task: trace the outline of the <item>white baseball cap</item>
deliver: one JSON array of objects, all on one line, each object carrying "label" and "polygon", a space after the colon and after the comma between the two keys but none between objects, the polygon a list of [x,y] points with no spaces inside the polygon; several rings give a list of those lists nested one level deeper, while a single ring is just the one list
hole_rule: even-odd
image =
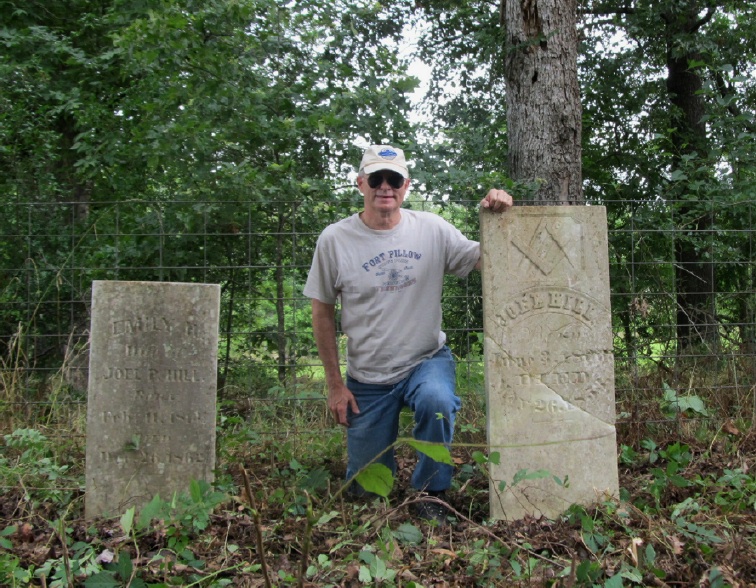
[{"label": "white baseball cap", "polygon": [[372,145],[365,150],[359,170],[367,175],[382,170],[389,170],[397,172],[405,178],[409,177],[407,165],[403,150],[387,145]]}]

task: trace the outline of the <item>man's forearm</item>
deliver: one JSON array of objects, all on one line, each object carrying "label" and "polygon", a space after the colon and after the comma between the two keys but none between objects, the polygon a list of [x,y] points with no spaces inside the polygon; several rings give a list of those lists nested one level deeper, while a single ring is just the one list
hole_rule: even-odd
[{"label": "man's forearm", "polygon": [[318,353],[325,371],[326,380],[329,390],[336,386],[343,385],[336,337],[335,316],[335,306],[312,299],[312,314],[313,330]]}]

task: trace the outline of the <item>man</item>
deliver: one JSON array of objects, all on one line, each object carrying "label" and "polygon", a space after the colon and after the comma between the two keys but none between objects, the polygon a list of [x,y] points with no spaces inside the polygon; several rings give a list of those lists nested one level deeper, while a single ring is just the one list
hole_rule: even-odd
[{"label": "man", "polygon": [[[304,294],[312,299],[312,322],[319,356],[324,366],[328,392],[328,406],[337,422],[347,428],[347,480],[351,478],[397,440],[400,409],[408,405],[415,415],[415,439],[451,445],[455,417],[461,403],[455,392],[455,364],[441,328],[441,298],[444,273],[464,277],[480,263],[479,243],[469,240],[438,215],[400,208],[411,183],[403,150],[387,145],[373,145],[364,152],[356,183],[364,198],[364,210],[327,227],[319,237]],[[412,477],[412,487],[439,496],[451,485],[452,467],[421,455]],[[347,337],[347,382],[341,376],[336,338],[335,304],[341,299],[341,326]],[[512,206],[512,197],[503,190],[490,190],[480,205],[498,213]],[[419,502],[418,517],[445,523],[445,512],[437,502]],[[393,451],[384,452],[378,460],[395,472]]]}]

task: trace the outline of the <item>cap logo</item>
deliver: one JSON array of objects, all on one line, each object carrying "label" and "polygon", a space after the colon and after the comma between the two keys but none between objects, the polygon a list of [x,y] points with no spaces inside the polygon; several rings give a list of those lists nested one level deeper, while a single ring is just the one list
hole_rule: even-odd
[{"label": "cap logo", "polygon": [[391,160],[397,157],[398,153],[396,151],[387,148],[380,151],[378,154],[382,158]]}]

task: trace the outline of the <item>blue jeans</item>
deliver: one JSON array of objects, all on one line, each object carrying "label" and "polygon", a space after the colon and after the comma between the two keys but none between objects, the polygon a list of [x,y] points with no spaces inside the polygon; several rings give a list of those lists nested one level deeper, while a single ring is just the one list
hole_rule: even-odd
[{"label": "blue jeans", "polygon": [[[347,480],[351,478],[383,451],[394,443],[398,435],[399,418],[402,407],[407,406],[414,412],[415,424],[412,436],[418,440],[440,443],[449,446],[452,442],[455,417],[462,403],[455,392],[456,384],[454,359],[448,347],[444,346],[435,355],[419,364],[406,378],[396,384],[386,385],[366,384],[348,377],[347,386],[354,395],[360,410],[359,414],[350,413],[350,425],[347,429]],[[412,486],[418,490],[433,491],[442,491],[449,488],[453,472],[452,465],[440,463],[421,453],[411,480]],[[393,450],[389,450],[376,460],[397,473]]]}]

